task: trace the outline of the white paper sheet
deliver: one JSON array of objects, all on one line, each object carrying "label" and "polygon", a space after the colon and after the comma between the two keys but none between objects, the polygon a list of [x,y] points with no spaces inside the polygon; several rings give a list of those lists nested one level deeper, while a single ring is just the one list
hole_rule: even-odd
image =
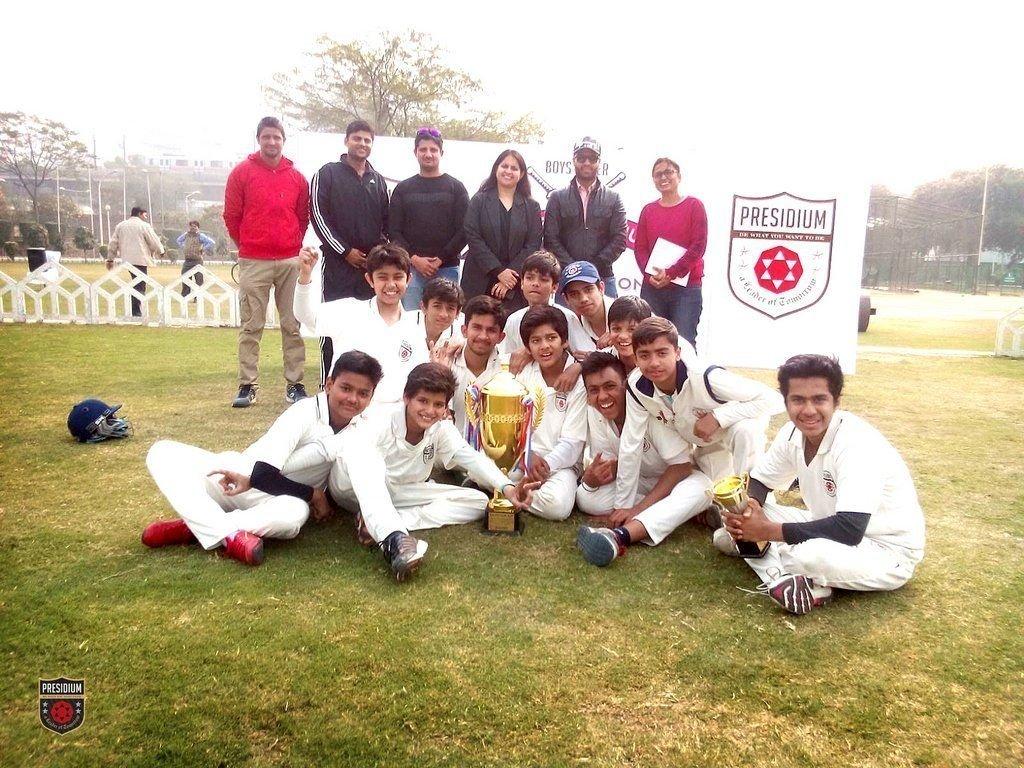
[{"label": "white paper sheet", "polygon": [[[668,269],[677,263],[687,252],[686,248],[663,239],[658,238],[653,248],[645,270],[647,274],[653,275],[656,269]],[[680,277],[673,279],[672,283],[681,286],[687,286],[689,277],[689,272]]]}]

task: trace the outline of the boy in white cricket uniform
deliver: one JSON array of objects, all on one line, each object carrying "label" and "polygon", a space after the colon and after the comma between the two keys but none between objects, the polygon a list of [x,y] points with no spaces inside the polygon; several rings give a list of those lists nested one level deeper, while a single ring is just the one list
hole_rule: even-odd
[{"label": "boy in white cricket uniform", "polygon": [[464,302],[464,295],[458,284],[447,278],[435,277],[426,283],[423,289],[420,308],[410,313],[413,317],[413,323],[424,331],[427,350],[432,351],[436,349],[440,352],[447,345],[455,354],[465,342],[461,329],[464,324],[460,311]]},{"label": "boy in white cricket uniform", "polygon": [[627,415],[621,441],[617,474],[616,508],[628,506],[638,490],[640,448],[648,419],[655,419],[673,428],[687,442],[695,446],[691,457],[694,465],[714,482],[726,475],[747,473],[764,451],[768,422],[771,416],[784,410],[781,396],[763,384],[731,373],[718,366],[708,365],[691,354],[693,348],[685,344],[686,359],[682,359],[677,331],[670,321],[658,317],[642,320],[633,334],[633,344],[638,367],[629,377],[627,385]]},{"label": "boy in white cricket uniform", "polygon": [[609,331],[611,335],[611,345],[608,351],[622,362],[627,378],[636,368],[636,362],[632,341],[633,332],[642,320],[651,317],[653,313],[648,303],[637,296],[629,295],[617,298],[608,308],[607,321]]},{"label": "boy in white cricket uniform", "polygon": [[469,300],[464,309],[465,323],[462,329],[465,343],[459,355],[452,361],[451,368],[456,380],[456,386],[452,401],[452,407],[456,429],[464,438],[467,432],[465,396],[467,389],[473,385],[481,389],[501,370],[501,355],[498,348],[504,337],[503,330],[505,311],[500,302],[490,296],[482,295]]},{"label": "boy in white cricket uniform", "polygon": [[554,306],[566,316],[570,351],[581,345],[587,345],[588,339],[578,318],[570,309],[554,303],[555,290],[561,275],[561,270],[556,257],[548,251],[540,250],[531,255],[524,261],[521,280],[522,292],[529,305],[509,315],[504,328],[505,335],[502,351],[510,356],[523,349],[520,360],[512,359],[511,364],[511,372],[516,373],[529,361],[519,329],[523,318],[530,308],[544,306]]},{"label": "boy in white cricket uniform", "polygon": [[339,356],[323,392],[290,406],[261,438],[243,452],[215,453],[168,440],[157,441],[146,456],[152,477],[181,519],[150,524],[143,535],[143,543],[152,547],[199,542],[206,550],[224,546],[227,555],[254,566],[263,561],[263,537],[292,538],[297,535],[313,507],[315,517],[322,520],[330,511],[323,489],[329,475],[341,469],[351,480],[347,490],[362,503],[395,574],[401,581],[414,570],[426,548],[407,534],[386,490],[384,458],[375,449],[376,433],[362,415],[381,376],[381,367],[372,357],[352,350]]},{"label": "boy in white cricket uniform", "polygon": [[379,361],[385,374],[376,389],[366,416],[385,418],[392,408],[401,403],[405,380],[412,368],[429,359],[424,329],[416,325],[414,315],[403,310],[401,301],[407,287],[411,268],[408,254],[397,245],[386,244],[372,248],[366,262],[366,280],[374,289],[375,297],[366,301],[348,297],[322,303],[319,291],[311,290],[311,274],[318,258],[315,248],[304,248],[300,254],[300,269],[294,297],[294,314],[312,333],[332,340],[335,359],[343,352],[354,349],[367,353]]},{"label": "boy in white cricket uniform", "polygon": [[588,450],[593,460],[583,475],[577,493],[577,504],[582,511],[590,515],[608,516],[612,529],[582,526],[576,541],[589,563],[605,567],[635,541],[656,546],[681,524],[703,510],[708,504],[707,489],[712,485],[708,477],[691,465],[689,446],[674,430],[655,420],[648,420],[646,433],[642,443],[639,486],[629,509],[615,509],[615,480],[620,434],[625,420],[626,378],[622,363],[609,353],[593,352],[584,361],[582,374],[587,393]]},{"label": "boy in white cricket uniform", "polygon": [[[907,583],[923,555],[925,539],[924,519],[910,473],[896,449],[871,424],[838,408],[844,377],[836,360],[820,355],[800,355],[790,359],[779,368],[778,379],[790,419],[751,472],[750,501],[745,515],[725,515],[725,528],[734,540],[771,542],[764,557],[745,559],[763,582],[761,589],[787,611],[800,615],[829,600],[833,587],[860,591],[893,590]],[[771,489],[787,488],[797,478],[807,510],[784,507],[766,499]]]},{"label": "boy in white cricket uniform", "polygon": [[604,286],[597,269],[592,263],[585,261],[577,261],[567,265],[560,275],[559,288],[570,308],[579,319],[583,332],[580,342],[572,348],[578,359],[584,354],[609,347],[612,342],[607,316],[608,311],[615,299],[604,294]]},{"label": "boy in white cricket uniform", "polygon": [[404,406],[397,408],[379,438],[378,446],[387,466],[387,483],[392,499],[407,530],[418,530],[471,522],[483,518],[490,496],[478,490],[430,481],[431,473],[438,464],[449,470],[463,470],[478,486],[502,493],[517,506],[522,507],[515,484],[484,454],[473,449],[458,433],[453,423],[444,419],[455,385],[454,377],[448,368],[438,362],[418,365],[409,375],[404,392]]},{"label": "boy in white cricket uniform", "polygon": [[[565,315],[556,307],[544,306],[529,309],[521,323],[520,332],[533,360],[515,377],[532,393],[542,393],[544,402],[543,418],[532,438],[532,453],[527,480],[543,483],[534,493],[529,510],[538,516],[553,520],[564,520],[570,515],[574,504],[577,481],[577,471],[586,439],[586,393],[579,378],[569,392],[559,391],[556,385],[565,369],[576,364],[567,349],[568,330]],[[512,477],[519,478],[515,470]]]}]

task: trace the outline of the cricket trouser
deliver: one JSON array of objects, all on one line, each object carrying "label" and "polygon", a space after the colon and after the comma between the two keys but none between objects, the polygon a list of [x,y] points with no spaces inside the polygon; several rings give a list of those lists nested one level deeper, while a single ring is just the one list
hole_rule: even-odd
[{"label": "cricket trouser", "polygon": [[[556,521],[561,521],[567,519],[572,511],[576,497],[577,475],[575,469],[567,468],[552,472],[548,479],[538,488],[533,491],[532,501],[527,510],[539,517]],[[523,476],[521,472],[517,471],[510,474],[510,479],[514,482],[518,482]]]},{"label": "cricket trouser", "polygon": [[[615,508],[616,486],[614,478],[611,482],[588,491],[581,483],[577,488],[576,493],[576,504],[584,514],[601,516],[606,515]],[[648,494],[658,481],[659,477],[640,475],[638,482],[638,489],[631,504],[631,506]]]},{"label": "cricket trouser", "polygon": [[194,446],[162,439],[153,445],[147,455],[147,466],[158,487],[180,518],[184,521],[203,547],[208,550],[220,546],[225,538],[239,531],[245,531],[262,537],[279,538],[294,538],[308,518],[309,508],[305,501],[291,496],[274,496],[252,489],[235,496],[226,496],[216,477],[208,477],[209,473],[219,470],[232,470],[250,476],[256,460],[237,452],[212,453]]},{"label": "cricket trouser", "polygon": [[[408,529],[395,507],[385,482],[386,472],[383,461],[375,452],[360,452],[354,449],[342,452],[331,466],[328,484],[330,494],[338,504],[354,512],[358,510],[371,537],[379,544],[392,533],[398,531],[408,533]],[[367,458],[372,463],[362,460]]]},{"label": "cricket trouser", "polygon": [[712,484],[710,478],[699,470],[694,470],[691,474],[678,483],[667,496],[637,515],[634,519],[643,524],[648,534],[648,539],[644,542],[656,546],[681,525],[705,509],[710,503],[710,498],[707,493]]},{"label": "cricket trouser", "polygon": [[463,524],[479,520],[484,516],[489,497],[482,492],[474,489],[432,482],[411,482],[395,486],[389,485],[392,499],[402,521],[410,531],[441,527],[447,525]]},{"label": "cricket trouser", "polygon": [[[764,556],[757,558],[747,558],[746,562],[766,584],[784,574],[801,575],[811,578],[816,585],[861,591],[885,591],[897,589],[907,582],[913,574],[917,560],[908,553],[865,538],[856,546],[845,545],[830,539],[814,538],[795,545],[789,545],[782,542],[772,542]],[[764,506],[765,515],[774,522],[806,522],[811,520],[810,513],[806,510],[780,505],[769,499]]]},{"label": "cricket trouser", "polygon": [[763,417],[743,419],[719,431],[716,442],[710,445],[696,447],[692,456],[694,465],[698,467],[714,482],[730,475],[741,475],[749,472],[765,452],[769,419],[768,415]]}]

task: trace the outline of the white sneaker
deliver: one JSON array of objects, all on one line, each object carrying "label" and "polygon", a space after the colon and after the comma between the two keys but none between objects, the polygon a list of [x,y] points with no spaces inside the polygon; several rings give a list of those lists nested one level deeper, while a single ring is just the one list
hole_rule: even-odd
[{"label": "white sneaker", "polygon": [[741,557],[735,541],[724,526],[718,528],[713,532],[712,541],[715,548],[720,552],[725,555],[733,557]]}]

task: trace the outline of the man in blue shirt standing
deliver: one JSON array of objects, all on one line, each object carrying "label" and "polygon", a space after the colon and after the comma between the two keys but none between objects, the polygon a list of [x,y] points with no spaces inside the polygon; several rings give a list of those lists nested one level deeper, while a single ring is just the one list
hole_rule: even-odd
[{"label": "man in blue shirt standing", "polygon": [[[213,239],[200,231],[200,221],[193,220],[188,223],[188,230],[177,238],[177,245],[182,249],[183,259],[181,274],[183,276],[192,269],[204,263],[204,254],[212,255],[216,243]],[[204,284],[204,276],[202,272],[198,272],[193,276],[192,280],[197,287]],[[182,297],[188,297],[191,292],[191,286],[187,281],[182,283]]]}]

